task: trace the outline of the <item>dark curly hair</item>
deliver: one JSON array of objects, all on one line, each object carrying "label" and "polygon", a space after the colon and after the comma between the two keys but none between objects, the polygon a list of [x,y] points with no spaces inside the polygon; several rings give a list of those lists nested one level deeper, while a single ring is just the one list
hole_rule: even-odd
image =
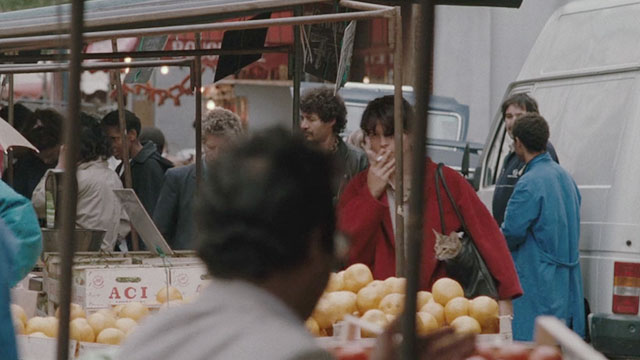
[{"label": "dark curly hair", "polygon": [[303,139],[282,128],[271,128],[239,142],[212,163],[197,204],[198,254],[206,264],[211,274],[219,278],[238,278],[254,281],[263,280],[275,272],[294,268],[304,262],[309,251],[310,234],[317,229],[321,231],[323,248],[328,253],[333,253],[333,234],[336,226],[331,187],[332,165],[329,156],[313,149]]},{"label": "dark curly hair", "polygon": [[539,113],[538,105],[535,99],[525,93],[518,93],[512,95],[503,102],[501,106],[502,118],[504,121],[506,114],[506,112],[509,106],[515,105],[525,110],[525,112],[534,113]]},{"label": "dark curly hair", "polygon": [[[388,95],[377,98],[369,102],[363,113],[360,126],[366,136],[370,136],[375,133],[375,128],[378,123],[380,123],[384,131],[384,136],[392,136],[394,133],[394,95]],[[402,115],[403,129],[406,133],[409,131],[410,120],[413,116],[413,108],[403,97],[402,102],[403,111]]]},{"label": "dark curly hair", "polygon": [[541,115],[534,113],[526,113],[515,120],[512,131],[513,136],[521,141],[528,151],[536,153],[545,151],[550,134],[548,125],[545,119]]},{"label": "dark curly hair", "polygon": [[302,113],[313,114],[317,114],[321,121],[327,123],[334,119],[336,119],[332,129],[334,134],[340,134],[344,129],[346,125],[346,121],[347,111],[343,100],[338,94],[334,95],[333,90],[327,87],[320,87],[305,91],[301,98],[300,105],[300,110]]},{"label": "dark curly hair", "polygon": [[51,109],[38,109],[33,114],[34,118],[36,121],[33,127],[24,136],[40,151],[52,148],[60,144],[62,139],[62,126],[64,122],[64,117],[58,111]]},{"label": "dark curly hair", "polygon": [[80,114],[80,148],[78,162],[83,163],[100,159],[106,159],[109,155],[109,142],[105,132],[98,119],[92,115],[82,112]]},{"label": "dark curly hair", "polygon": [[[126,127],[127,133],[134,129],[136,132],[136,137],[139,137],[141,133],[141,122],[139,118],[133,113],[127,110],[124,110]],[[120,127],[118,110],[115,110],[108,113],[103,117],[102,121],[102,125],[106,127],[115,127],[119,129]]]}]

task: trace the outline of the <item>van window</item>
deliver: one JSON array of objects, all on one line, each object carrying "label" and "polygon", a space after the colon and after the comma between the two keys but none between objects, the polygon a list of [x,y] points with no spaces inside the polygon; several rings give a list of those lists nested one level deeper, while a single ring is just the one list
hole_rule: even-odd
[{"label": "van window", "polygon": [[[549,123],[551,136],[550,140],[555,148],[561,165],[570,172],[579,185],[611,185],[614,174],[613,170],[625,131],[627,121],[635,109],[629,106],[635,79],[626,74],[624,79],[620,75],[603,78],[603,76],[577,80],[561,80],[536,84],[532,95],[538,102],[541,113]],[[494,185],[511,141],[506,132],[505,127],[501,123],[488,151],[483,186]]]},{"label": "van window", "polygon": [[[462,139],[462,119],[459,114],[451,112],[430,110],[429,113],[429,121],[428,136],[432,139],[439,139],[456,141]],[[348,122],[345,131],[348,134],[359,129],[360,121],[366,107],[366,104],[346,102]]]},{"label": "van window", "polygon": [[541,112],[550,124],[551,140],[557,152],[561,165],[570,172],[579,185],[611,185],[618,153],[627,127],[627,122],[635,111],[635,106],[628,106],[635,102],[630,98],[636,92],[632,91],[636,80],[628,74],[612,76],[602,76],[574,81],[560,85],[552,83],[537,87],[533,95],[539,102]]}]

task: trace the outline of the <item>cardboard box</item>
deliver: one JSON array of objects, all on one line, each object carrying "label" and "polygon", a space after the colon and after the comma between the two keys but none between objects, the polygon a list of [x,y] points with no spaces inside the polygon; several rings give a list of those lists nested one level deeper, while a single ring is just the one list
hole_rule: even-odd
[{"label": "cardboard box", "polygon": [[[16,337],[19,356],[19,360],[57,360],[57,338],[44,338],[25,335],[17,335]],[[69,340],[69,359],[74,359],[76,351],[77,343],[75,340]]]},{"label": "cardboard box", "polygon": [[179,266],[170,268],[170,275],[171,285],[179,290],[182,294],[184,299],[196,296],[200,294],[203,288],[207,286],[210,281],[210,277],[207,268],[203,265],[194,265],[192,266]]},{"label": "cardboard box", "polygon": [[[169,274],[167,269],[157,267],[132,265],[114,267],[94,266],[78,266],[73,268],[72,289],[72,302],[79,304],[88,311],[131,302],[139,302],[149,305],[157,305],[155,294],[169,283]],[[59,304],[58,293],[59,283],[57,279],[45,278],[45,287],[49,302]]]}]

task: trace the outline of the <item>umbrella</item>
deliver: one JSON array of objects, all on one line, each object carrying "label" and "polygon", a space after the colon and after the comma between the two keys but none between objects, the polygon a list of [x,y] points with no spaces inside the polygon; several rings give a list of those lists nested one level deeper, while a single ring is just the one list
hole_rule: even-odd
[{"label": "umbrella", "polygon": [[37,148],[32,144],[21,134],[15,129],[6,121],[0,117],[0,149],[5,151],[12,147],[21,147],[30,149],[36,152],[39,152]]}]

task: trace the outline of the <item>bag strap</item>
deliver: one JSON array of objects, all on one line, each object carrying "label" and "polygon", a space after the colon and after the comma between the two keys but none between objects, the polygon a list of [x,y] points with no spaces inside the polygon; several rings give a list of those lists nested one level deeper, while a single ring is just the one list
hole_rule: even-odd
[{"label": "bag strap", "polygon": [[440,182],[439,175],[439,171],[442,164],[438,164],[438,171],[436,172],[435,179],[435,187],[437,200],[439,211],[442,233],[444,235],[445,235],[446,229],[444,217],[444,211],[441,196],[439,182]]},{"label": "bag strap", "polygon": [[471,235],[468,230],[466,224],[462,215],[449,189],[444,176],[442,168],[444,167],[444,163],[439,163],[437,168],[436,175],[436,193],[438,198],[441,215],[441,220],[444,233],[444,222],[442,206],[440,199],[438,182],[441,180],[444,189],[461,224],[463,229],[467,235]]}]

